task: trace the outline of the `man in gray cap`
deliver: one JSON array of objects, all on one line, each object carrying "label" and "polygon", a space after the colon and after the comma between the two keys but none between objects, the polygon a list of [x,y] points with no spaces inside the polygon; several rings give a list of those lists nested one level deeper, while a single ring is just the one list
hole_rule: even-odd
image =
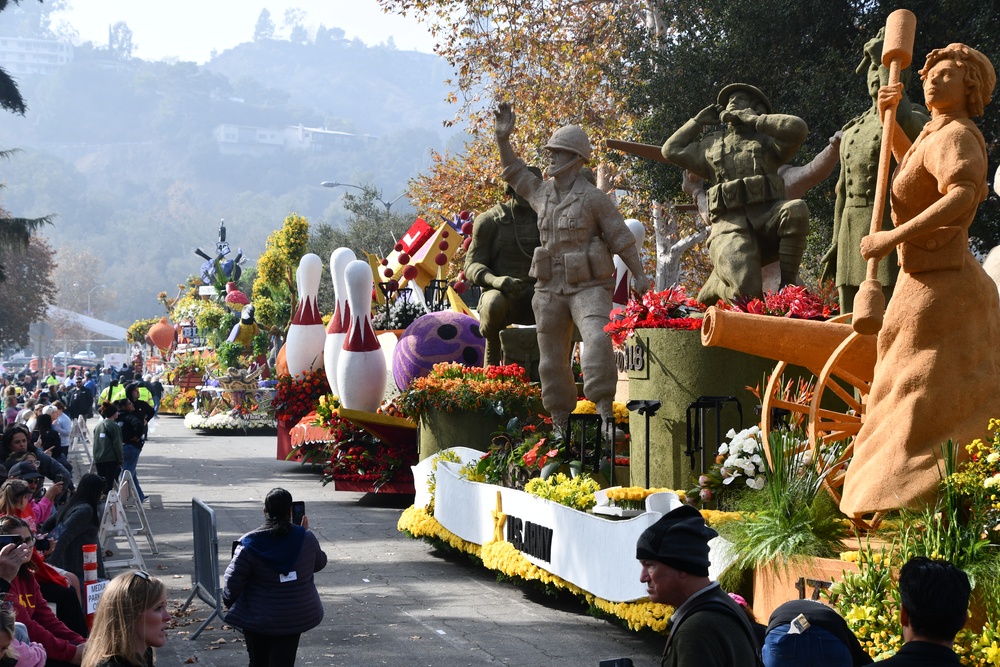
[{"label": "man in gray cap", "polygon": [[[761,266],[778,259],[782,286],[796,283],[809,229],[809,212],[804,200],[786,200],[784,181],[777,170],[792,158],[807,137],[809,127],[797,116],[772,113],[770,102],[760,90],[750,84],[734,83],[721,89],[716,104],[709,105],[678,129],[663,145],[661,152],[666,161],[678,165],[706,181],[709,211],[712,227],[708,250],[715,268],[697,297],[702,303],[714,305],[718,299],[730,302],[737,296],[762,297]],[[705,127],[721,124],[727,125],[725,132],[704,133]]]},{"label": "man in gray cap", "polygon": [[699,511],[689,505],[683,505],[666,514],[641,534],[636,544],[636,556],[642,567],[641,582],[646,584],[651,602],[672,605],[675,609],[669,623],[669,633],[661,663],[661,667],[751,667],[760,664],[760,650],[752,627],[744,612],[717,583],[709,579],[709,541],[718,534],[706,525]]}]

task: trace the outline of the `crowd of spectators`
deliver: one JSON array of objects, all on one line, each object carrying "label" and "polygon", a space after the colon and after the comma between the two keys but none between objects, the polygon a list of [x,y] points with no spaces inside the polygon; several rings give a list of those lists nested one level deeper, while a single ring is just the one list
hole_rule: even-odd
[{"label": "crowd of spectators", "polygon": [[[54,371],[40,377],[28,369],[0,376],[3,428],[0,440],[0,548],[7,538],[30,546],[29,557],[12,580],[7,597],[18,625],[12,634],[0,608],[0,648],[6,635],[11,635],[10,644],[19,657],[10,663],[10,652],[0,650],[0,665],[79,665],[83,659],[88,635],[81,588],[83,545],[97,542],[102,497],[112,488],[122,468],[129,469],[135,479],[135,467],[163,388],[160,382],[127,366],[82,372],[78,370],[61,379]],[[74,486],[73,468],[68,458],[72,437],[89,431],[87,423],[100,410],[114,413],[124,446],[122,465],[81,476],[78,488]],[[137,483],[136,491],[142,501],[146,499]]]}]

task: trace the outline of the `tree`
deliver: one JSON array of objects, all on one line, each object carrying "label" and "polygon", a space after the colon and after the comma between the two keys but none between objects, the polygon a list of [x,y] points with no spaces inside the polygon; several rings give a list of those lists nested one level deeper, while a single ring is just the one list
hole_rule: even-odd
[{"label": "tree", "polygon": [[304,26],[304,22],[306,14],[301,8],[295,7],[286,9],[284,17],[283,25],[289,32],[289,40],[293,43],[305,44],[309,42],[308,32]]},{"label": "tree", "polygon": [[[333,250],[340,247],[350,248],[358,259],[365,259],[365,252],[386,257],[398,241],[412,225],[411,217],[386,210],[378,200],[382,194],[372,186],[365,186],[360,195],[344,194],[344,207],[351,213],[345,229],[326,224],[319,224],[310,236],[308,252],[316,253],[327,262]],[[327,272],[329,267],[325,265],[318,298],[323,310],[332,310],[335,304],[331,280]]]},{"label": "tree", "polygon": [[113,288],[105,284],[106,260],[96,255],[90,248],[75,244],[64,244],[56,253],[56,267],[53,273],[53,281],[58,287],[57,303],[61,308],[101,319],[105,318],[110,309],[117,301],[117,295]]},{"label": "tree", "polygon": [[108,48],[113,57],[119,60],[127,61],[131,59],[133,52],[137,47],[133,42],[133,34],[127,23],[119,21],[109,27],[109,39]]},{"label": "tree", "polygon": [[253,41],[257,42],[266,39],[272,39],[275,31],[275,25],[268,9],[263,8],[256,23],[253,37]]},{"label": "tree", "polygon": [[[0,283],[6,280],[7,272],[5,263],[2,258],[5,251],[16,252],[25,250],[31,241],[32,235],[39,231],[42,226],[51,223],[51,216],[35,219],[12,217],[5,209],[0,208]],[[15,151],[0,151],[0,160],[9,158]],[[4,184],[0,184],[0,189],[4,188]]]},{"label": "tree", "polygon": [[4,313],[0,320],[0,346],[26,346],[29,342],[29,327],[32,323],[43,321],[48,308],[55,304],[57,289],[52,279],[52,274],[55,267],[54,254],[45,237],[33,236],[24,249],[8,247],[0,248],[0,264],[6,267],[9,280],[0,283],[0,312]]},{"label": "tree", "polygon": [[255,306],[258,324],[273,330],[283,336],[287,330],[296,307],[297,295],[295,272],[309,242],[309,223],[304,217],[291,213],[285,218],[282,228],[273,232],[267,239],[265,252],[260,256],[256,267],[257,275],[253,282],[251,298]]}]

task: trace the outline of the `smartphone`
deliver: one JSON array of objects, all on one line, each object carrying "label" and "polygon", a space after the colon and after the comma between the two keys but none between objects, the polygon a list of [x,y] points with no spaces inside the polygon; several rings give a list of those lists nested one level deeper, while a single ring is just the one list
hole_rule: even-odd
[{"label": "smartphone", "polygon": [[42,552],[46,551],[50,548],[51,544],[49,538],[36,538],[35,547],[38,551]]},{"label": "smartphone", "polygon": [[303,517],[305,516],[305,505],[304,501],[293,501],[292,506],[292,523],[296,525],[301,525]]},{"label": "smartphone", "polygon": [[9,544],[20,545],[23,541],[21,536],[17,535],[0,535],[0,549],[2,549],[5,545]]}]

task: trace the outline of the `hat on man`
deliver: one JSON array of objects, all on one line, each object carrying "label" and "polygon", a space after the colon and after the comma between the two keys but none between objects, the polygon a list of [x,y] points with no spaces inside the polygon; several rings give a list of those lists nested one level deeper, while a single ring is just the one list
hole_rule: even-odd
[{"label": "hat on man", "polygon": [[29,461],[22,461],[12,466],[8,472],[8,477],[26,480],[41,478],[42,476],[37,470],[33,463]]},{"label": "hat on man", "polygon": [[43,414],[54,415],[58,410],[57,406],[50,404],[43,409]]},{"label": "hat on man", "polygon": [[636,547],[636,558],[640,560],[649,560],[661,562],[678,570],[698,576],[708,576],[709,560],[709,541],[718,535],[716,531],[707,526],[699,511],[690,505],[682,505],[663,516],[640,535]]},{"label": "hat on man", "polygon": [[717,103],[724,107],[728,104],[730,97],[737,92],[747,92],[763,105],[765,114],[772,114],[772,107],[770,102],[761,90],[752,85],[744,83],[732,83],[722,88],[717,99]]}]

